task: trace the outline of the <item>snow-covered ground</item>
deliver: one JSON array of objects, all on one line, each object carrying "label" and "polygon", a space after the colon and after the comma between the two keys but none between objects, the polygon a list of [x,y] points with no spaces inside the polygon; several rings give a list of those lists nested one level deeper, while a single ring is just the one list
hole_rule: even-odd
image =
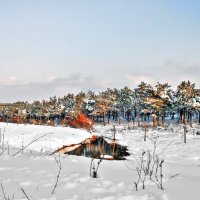
[{"label": "snow-covered ground", "polygon": [[[144,151],[153,149],[153,145],[151,140],[144,141],[144,130],[127,126],[116,126],[116,138],[119,143],[127,145],[129,150],[133,154],[124,161],[113,161],[103,160],[100,165],[98,172],[98,178],[91,178],[89,173],[91,159],[83,157],[73,156],[61,155],[60,159],[62,168],[54,194],[51,194],[56,183],[59,167],[55,160],[58,155],[53,155],[49,156],[49,154],[59,147],[69,144],[77,143],[95,134],[113,138],[113,126],[108,126],[104,127],[100,125],[95,126],[95,131],[91,133],[81,130],[69,128],[44,126],[10,124],[0,123],[1,137],[1,146],[4,150],[0,149],[0,178],[2,182],[0,190],[0,199],[5,200],[3,190],[7,198],[14,199],[27,199],[22,190],[22,188],[30,200],[50,200],[85,199],[90,200],[94,199],[109,200],[132,200],[189,200],[187,199],[200,200],[200,135],[195,134],[199,127],[188,129],[187,138],[187,143],[183,144],[183,127],[175,125],[171,126],[166,129],[147,130],[147,135],[150,139],[159,137],[157,144],[157,151],[164,160],[163,170],[164,178],[163,186],[165,190],[160,190],[154,183],[147,181],[145,191],[139,185],[139,191],[135,191],[134,183],[137,179],[137,172],[134,170],[138,164],[135,159]],[[34,139],[46,134],[48,135],[33,143],[13,157],[13,155],[24,146],[28,144]]]}]

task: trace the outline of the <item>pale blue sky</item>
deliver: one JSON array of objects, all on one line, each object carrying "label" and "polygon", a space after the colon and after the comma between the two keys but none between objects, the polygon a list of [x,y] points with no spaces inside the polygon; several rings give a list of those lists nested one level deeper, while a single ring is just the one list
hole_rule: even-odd
[{"label": "pale blue sky", "polygon": [[127,85],[133,88],[142,80],[154,84],[158,81],[163,82],[168,81],[175,87],[181,80],[190,80],[199,86],[200,64],[200,1],[194,0],[98,0],[0,0],[0,102],[4,101],[29,100],[47,98],[56,94],[61,96],[69,92],[77,92],[81,90],[102,90],[108,87],[123,87]]}]

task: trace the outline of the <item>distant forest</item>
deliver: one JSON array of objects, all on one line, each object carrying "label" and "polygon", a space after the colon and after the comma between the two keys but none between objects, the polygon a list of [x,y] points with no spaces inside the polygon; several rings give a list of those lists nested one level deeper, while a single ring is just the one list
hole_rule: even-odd
[{"label": "distant forest", "polygon": [[171,89],[171,87],[168,83],[162,84],[158,82],[155,86],[142,82],[134,89],[125,86],[123,89],[113,89],[107,88],[107,90],[97,93],[90,91],[76,94],[69,93],[62,97],[53,96],[48,100],[35,101],[32,103],[25,101],[16,102],[11,104],[0,104],[0,120],[5,122],[22,123],[47,124],[53,125],[58,124],[65,125],[69,124],[69,120],[73,120],[81,115],[94,121],[95,122],[101,122],[105,125],[110,123],[111,120],[120,124],[123,121],[136,123],[140,127],[142,122],[151,122],[153,126],[165,126],[166,117],[171,120],[177,120],[177,122],[184,124],[188,123],[191,127],[194,121],[200,124],[200,89],[198,89],[189,81],[184,81],[179,85],[178,85],[176,90]]}]

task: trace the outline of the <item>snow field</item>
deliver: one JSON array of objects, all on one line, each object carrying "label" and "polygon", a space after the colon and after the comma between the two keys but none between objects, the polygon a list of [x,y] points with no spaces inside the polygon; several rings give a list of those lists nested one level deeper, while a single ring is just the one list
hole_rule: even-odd
[{"label": "snow field", "polygon": [[[48,154],[63,145],[80,142],[94,134],[102,135],[108,137],[113,137],[112,126],[108,126],[104,127],[99,125],[95,127],[95,132],[91,133],[81,130],[69,128],[43,126],[23,125],[0,123],[1,135],[5,128],[4,144],[6,148],[7,143],[10,149],[9,156],[7,149],[0,157],[0,177],[2,184],[7,196],[11,197],[14,193],[14,199],[26,199],[20,188],[23,188],[31,200],[64,200],[68,199],[81,200],[89,200],[93,199],[106,200],[177,200],[187,200],[191,198],[195,200],[199,200],[200,194],[199,186],[200,184],[200,136],[196,135],[190,129],[187,135],[187,143],[183,144],[182,131],[181,127],[172,126],[173,132],[169,129],[151,130],[147,132],[148,137],[159,136],[157,145],[157,149],[165,160],[163,167],[164,181],[164,190],[159,190],[154,183],[147,181],[145,191],[140,188],[138,192],[135,191],[133,182],[137,179],[137,174],[134,170],[136,166],[135,157],[139,156],[143,150],[152,150],[152,142],[148,140],[144,143],[143,139],[145,130],[136,128],[130,130],[123,126],[116,126],[117,131],[116,138],[119,143],[127,145],[130,151],[135,156],[131,156],[125,161],[109,161],[103,160],[100,166],[98,173],[99,177],[95,179],[89,176],[90,158],[73,156],[61,155],[62,168],[57,187],[54,194],[51,194],[56,181],[58,170],[58,166],[54,159],[56,155],[48,156]],[[21,148],[23,140],[24,145],[29,143],[34,138],[47,133],[53,133],[27,147],[26,149],[15,156],[12,156],[17,150]],[[4,198],[0,188],[0,199]]]}]

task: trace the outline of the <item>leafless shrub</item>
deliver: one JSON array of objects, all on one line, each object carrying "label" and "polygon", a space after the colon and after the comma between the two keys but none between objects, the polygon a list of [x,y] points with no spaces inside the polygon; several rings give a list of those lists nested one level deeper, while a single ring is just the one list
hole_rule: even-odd
[{"label": "leafless shrub", "polygon": [[134,185],[137,192],[140,184],[142,184],[142,189],[145,189],[145,185],[147,178],[153,182],[159,187],[157,188],[163,189],[163,167],[164,159],[161,159],[160,156],[162,152],[157,153],[157,146],[158,136],[157,136],[153,138],[148,138],[153,144],[153,148],[152,150],[142,151],[141,155],[137,156],[137,157],[133,155],[137,163],[137,165],[135,169],[130,169],[137,172],[137,179],[138,180],[134,181]]},{"label": "leafless shrub", "polygon": [[102,161],[102,159],[100,159],[97,163],[97,167],[95,167],[95,163],[93,158],[91,159],[90,168],[90,176],[93,178],[97,178],[98,176],[98,172],[97,174],[99,167],[99,166]]}]

